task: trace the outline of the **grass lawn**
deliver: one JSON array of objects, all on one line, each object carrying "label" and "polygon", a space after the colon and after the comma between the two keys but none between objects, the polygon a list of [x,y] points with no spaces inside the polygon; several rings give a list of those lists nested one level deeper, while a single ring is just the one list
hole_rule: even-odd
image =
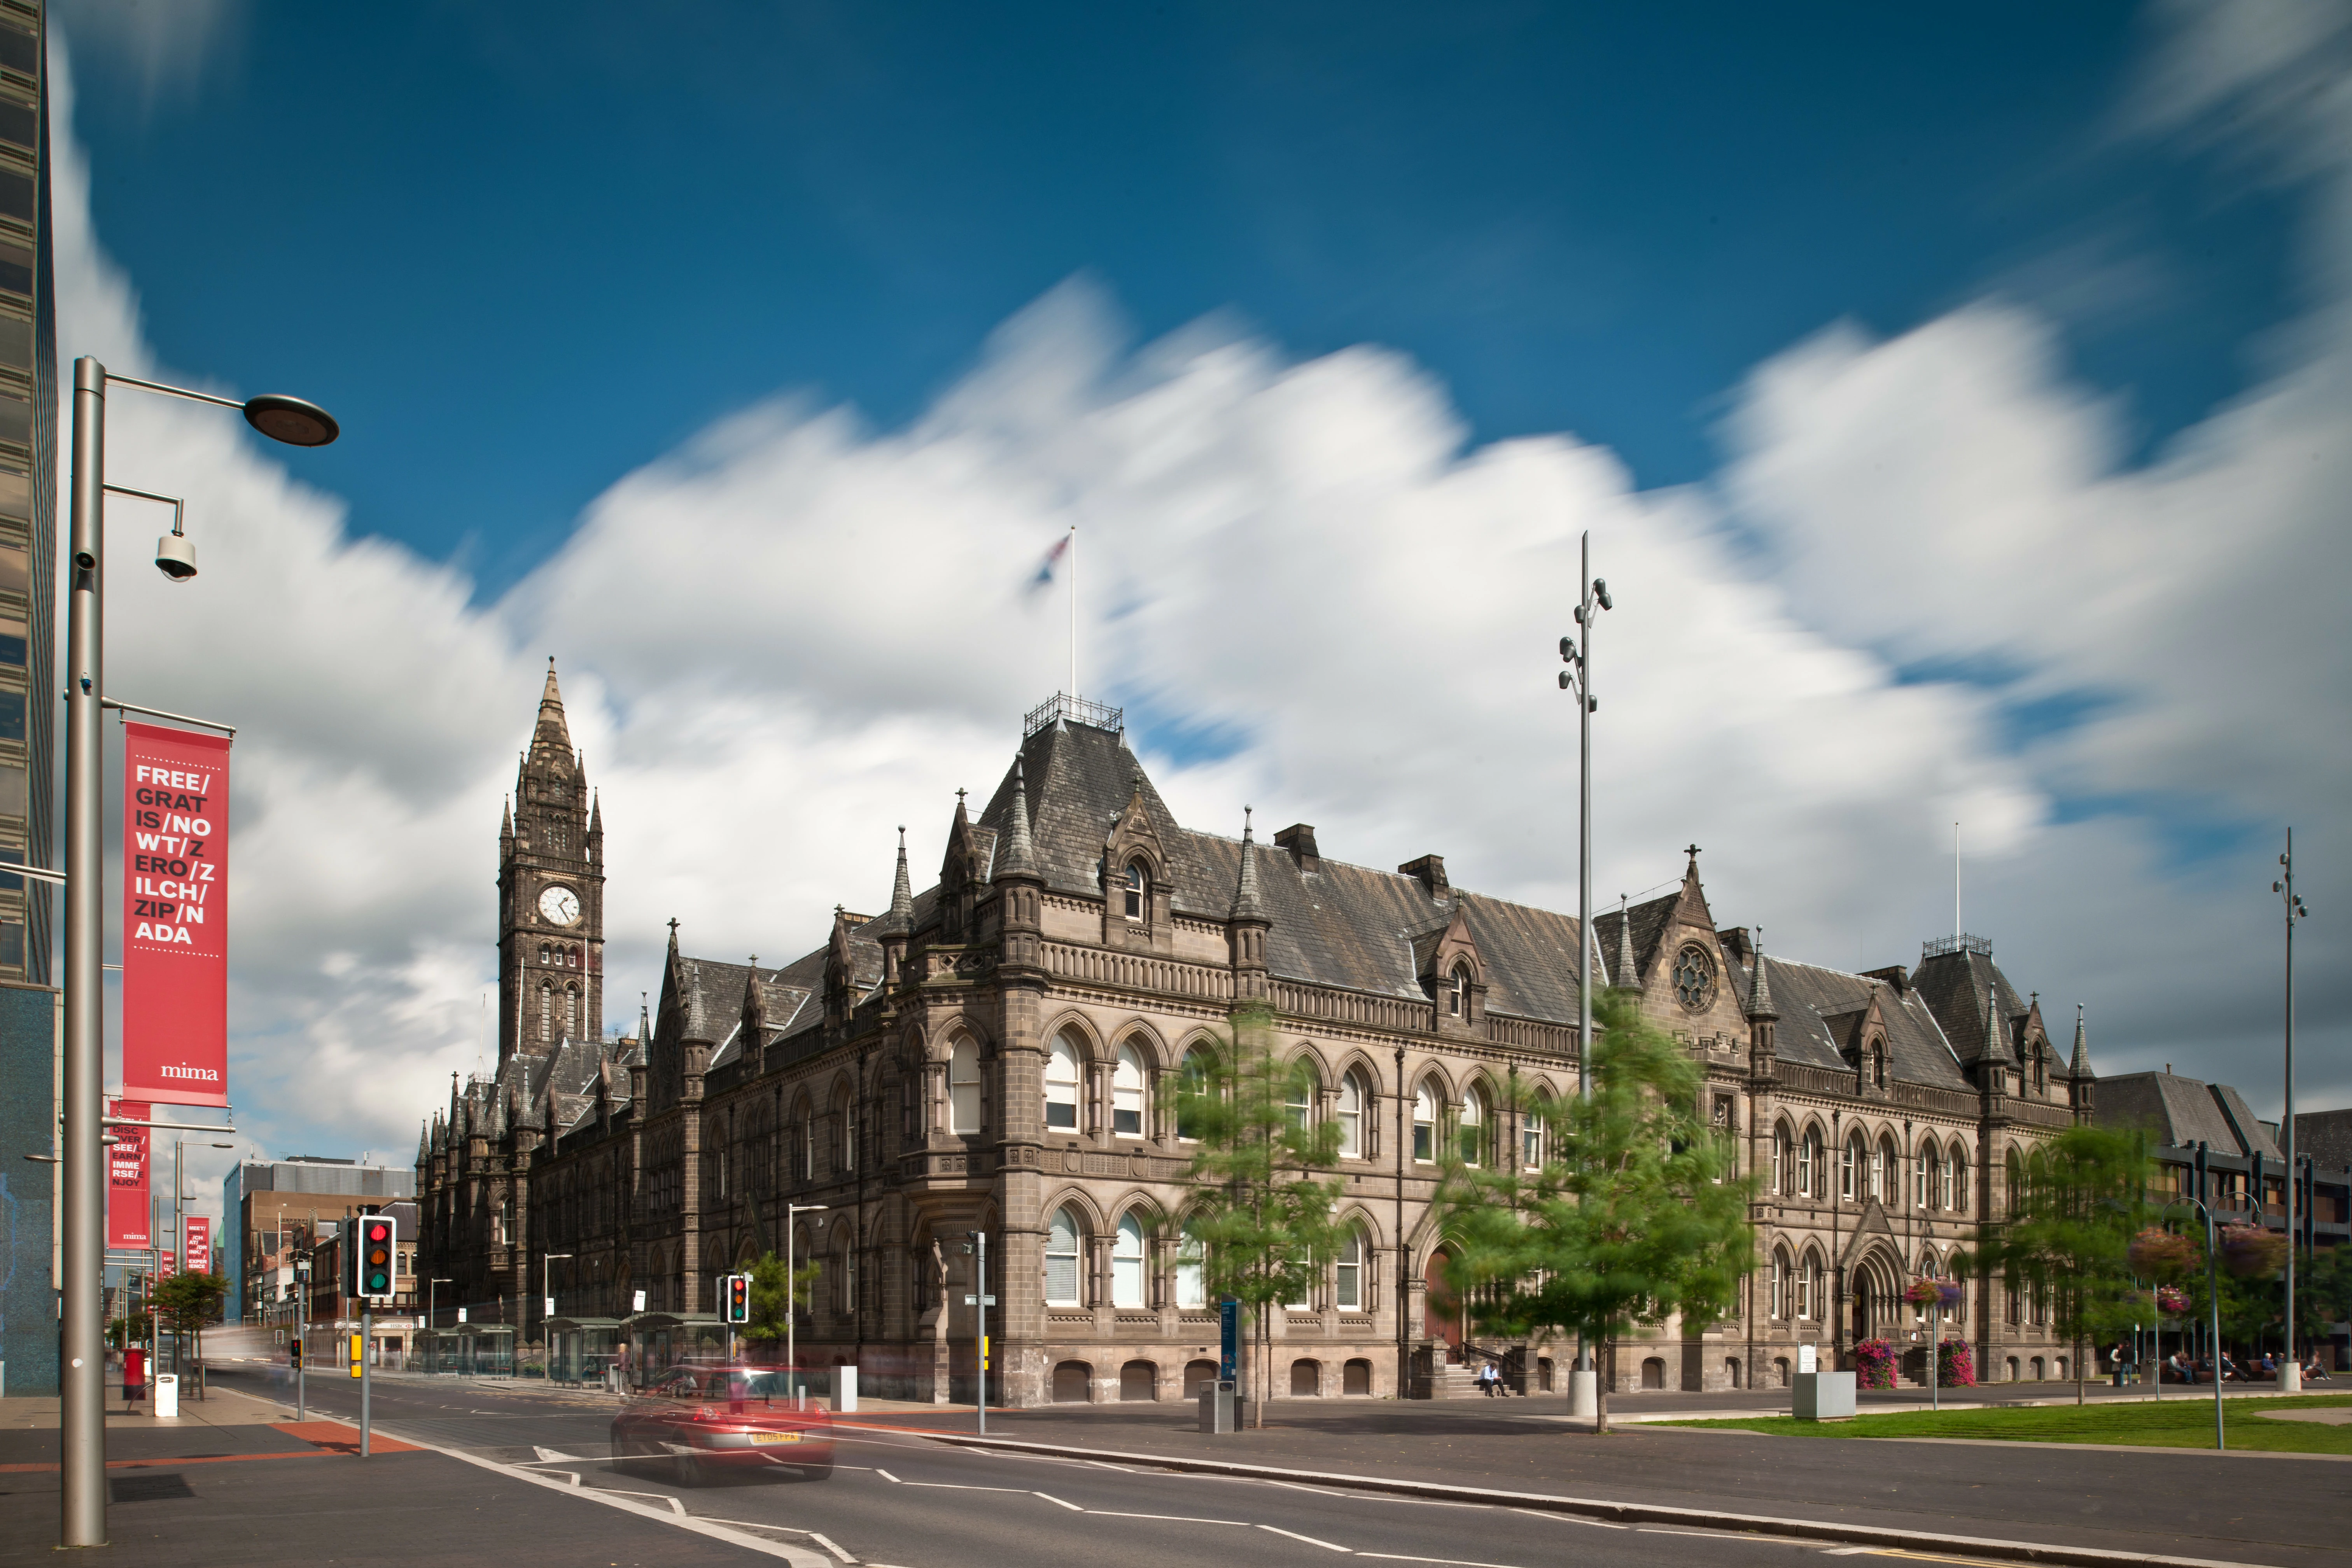
[{"label": "grass lawn", "polygon": [[[1844,1422],[1801,1422],[1790,1416],[1645,1423],[1651,1425],[1742,1429],[1772,1434],[1836,1438],[1932,1437],[2210,1448],[2213,1442],[2213,1404],[2209,1391],[2201,1400],[2184,1388],[2178,1396],[2168,1391],[2163,1400],[2103,1401],[2079,1406],[1999,1407],[1864,1415]],[[2232,1450],[2352,1455],[2352,1426],[2268,1419],[2261,1411],[2352,1406],[2352,1394],[2277,1398],[2230,1398],[2223,1402],[2227,1447]]]}]

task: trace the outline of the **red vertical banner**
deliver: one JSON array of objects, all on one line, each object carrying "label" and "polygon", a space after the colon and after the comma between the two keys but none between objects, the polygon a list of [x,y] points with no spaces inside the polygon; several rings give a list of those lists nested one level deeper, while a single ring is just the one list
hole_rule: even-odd
[{"label": "red vertical banner", "polygon": [[210,1217],[191,1215],[184,1218],[185,1230],[184,1257],[185,1271],[192,1274],[207,1274],[213,1271]]},{"label": "red vertical banner", "polygon": [[126,723],[123,940],[123,1081],[126,1091],[163,1104],[227,1105],[226,1024],[228,740],[152,725]]},{"label": "red vertical banner", "polygon": [[[112,1129],[115,1141],[109,1149],[108,1234],[106,1246],[110,1248],[144,1251],[153,1245],[149,1187],[149,1156],[151,1133],[144,1128],[119,1127]],[[151,1108],[142,1102],[114,1101],[110,1114],[117,1118],[143,1121],[149,1118]]]}]

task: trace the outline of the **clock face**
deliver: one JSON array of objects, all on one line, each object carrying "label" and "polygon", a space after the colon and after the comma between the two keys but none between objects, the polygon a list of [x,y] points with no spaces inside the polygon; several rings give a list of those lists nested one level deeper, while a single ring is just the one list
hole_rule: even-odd
[{"label": "clock face", "polygon": [[559,925],[568,925],[576,921],[580,913],[580,904],[577,895],[570,888],[550,887],[543,891],[539,900],[539,910],[547,921]]}]

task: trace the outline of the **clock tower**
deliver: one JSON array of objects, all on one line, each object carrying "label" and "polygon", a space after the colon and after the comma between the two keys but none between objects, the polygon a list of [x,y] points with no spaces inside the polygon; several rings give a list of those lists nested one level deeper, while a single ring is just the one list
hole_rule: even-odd
[{"label": "clock tower", "polygon": [[499,875],[500,1010],[499,1059],[501,1066],[514,1054],[551,1055],[564,1040],[602,1040],[603,867],[601,815],[570,738],[551,657],[537,721],[501,829]]}]

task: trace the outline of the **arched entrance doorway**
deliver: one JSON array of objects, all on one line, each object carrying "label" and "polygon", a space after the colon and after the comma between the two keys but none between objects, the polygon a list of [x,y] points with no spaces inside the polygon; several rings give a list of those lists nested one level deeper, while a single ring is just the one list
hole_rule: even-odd
[{"label": "arched entrance doorway", "polygon": [[1424,1272],[1424,1337],[1442,1341],[1447,1347],[1449,1360],[1458,1354],[1462,1338],[1462,1311],[1460,1303],[1444,1276],[1448,1253],[1442,1247],[1432,1250]]},{"label": "arched entrance doorway", "polygon": [[1892,1259],[1883,1251],[1874,1249],[1862,1258],[1853,1271],[1850,1285],[1853,1337],[1854,1344],[1874,1338],[1891,1339],[1901,1331],[1899,1274]]}]

